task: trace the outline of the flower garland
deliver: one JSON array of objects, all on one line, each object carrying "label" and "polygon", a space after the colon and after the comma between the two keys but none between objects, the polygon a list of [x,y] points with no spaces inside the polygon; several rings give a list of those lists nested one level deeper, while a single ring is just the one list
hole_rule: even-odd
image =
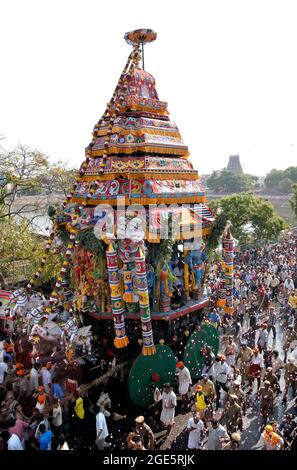
[{"label": "flower garland", "polygon": [[53,243],[56,232],[56,227],[54,227],[50,234],[50,235],[45,246],[44,254],[42,258],[40,264],[40,266],[37,270],[34,275],[30,280],[26,287],[28,288],[26,289],[32,289],[42,272],[46,263],[51,248]]},{"label": "flower garland", "polygon": [[[127,82],[140,59],[140,55],[139,46],[135,46],[134,50],[132,52],[129,56],[128,60],[123,70],[110,102],[108,104],[106,113],[104,117],[110,117],[104,142],[104,149],[102,155],[102,159],[99,168],[99,174],[103,174],[106,166],[108,151],[113,126],[115,120],[120,113],[121,107],[124,102],[126,93],[128,88]],[[102,119],[95,128],[95,135],[93,135],[93,145],[95,142],[97,133],[101,124]],[[122,95],[121,93],[117,102],[116,98],[120,89],[124,90]],[[114,109],[112,109],[114,104]]]},{"label": "flower garland", "polygon": [[124,310],[122,298],[122,293],[120,283],[117,252],[113,243],[111,240],[107,240],[108,248],[106,252],[106,258],[110,291],[111,293],[111,305],[114,323],[115,337],[114,342],[115,348],[122,348],[128,345],[129,341],[125,329]]},{"label": "flower garland", "polygon": [[[139,54],[139,51],[133,50],[129,57],[126,65],[121,75],[112,97],[104,113],[95,127],[94,131],[99,130],[104,119],[109,115],[109,111],[116,98],[119,88],[125,86],[123,78],[128,75],[127,72],[131,62],[135,64],[136,59]],[[38,269],[27,285],[27,289],[32,289],[44,269],[56,232],[56,227],[54,227],[50,234],[45,246],[45,251]],[[79,183],[84,175],[90,161],[89,151],[87,151],[85,162],[83,162],[79,170],[79,174],[76,179],[69,193],[61,205],[62,209],[65,209],[67,205],[71,200]],[[90,186],[88,195],[78,208],[76,212],[81,212],[95,192],[95,186],[99,184],[98,180]],[[110,130],[111,131],[114,119],[117,115],[113,115],[110,122],[112,123]],[[107,137],[105,149],[107,150],[110,136]],[[95,136],[93,133],[93,144],[95,141]],[[125,98],[121,95],[120,102]],[[119,110],[116,106],[116,111]]]},{"label": "flower garland", "polygon": [[58,291],[61,287],[64,279],[69,267],[70,262],[70,258],[71,258],[73,253],[77,231],[76,229],[71,229],[70,235],[70,239],[66,250],[65,259],[59,273],[49,300],[50,304],[50,305],[46,310],[49,314],[52,310],[52,307],[57,303],[58,297]]},{"label": "flower garland", "polygon": [[231,230],[232,225],[229,223],[226,230],[222,240],[223,257],[224,267],[224,285],[226,289],[226,302],[224,308],[225,313],[230,314],[234,313],[233,300],[233,269],[234,247],[234,240],[232,235]]},{"label": "flower garland", "polygon": [[138,245],[138,249],[134,259],[135,269],[136,273],[135,274],[136,281],[137,291],[139,298],[140,313],[141,317],[142,333],[143,342],[142,353],[144,355],[153,355],[157,352],[154,344],[152,324],[150,311],[149,296],[148,288],[147,283],[147,278],[145,258],[144,249],[144,243],[142,240]]},{"label": "flower garland", "polygon": [[[111,99],[104,113],[94,129],[92,142],[86,152],[86,158],[79,170],[78,175],[69,193],[61,205],[62,209],[65,209],[67,205],[72,199],[78,185],[85,173],[90,161],[91,149],[95,142],[95,132],[100,129],[103,120],[110,116],[110,122],[108,128],[108,134],[106,137],[104,145],[105,153],[103,156],[101,165],[99,169],[99,174],[103,173],[105,168],[108,148],[111,133],[114,121],[120,111],[120,107],[124,100],[124,95],[120,95],[119,100],[119,104],[116,104],[115,109],[111,115],[111,110],[117,96],[119,89],[123,87],[124,93],[128,87],[126,83],[132,71],[140,60],[140,55],[139,46],[136,46],[130,55],[118,82]],[[91,184],[87,195],[81,203],[75,210],[75,214],[73,218],[71,226],[66,227],[70,233],[70,237],[66,252],[64,261],[50,297],[50,306],[45,310],[51,313],[53,306],[57,303],[58,295],[58,291],[62,285],[63,279],[68,271],[70,260],[72,256],[77,232],[73,227],[83,209],[88,203],[93,196],[100,181],[98,180]],[[44,255],[41,261],[41,265],[36,272],[26,287],[31,289],[41,274],[46,263],[49,252],[56,234],[56,227],[54,227],[47,242]],[[121,342],[128,344],[128,337]]]}]

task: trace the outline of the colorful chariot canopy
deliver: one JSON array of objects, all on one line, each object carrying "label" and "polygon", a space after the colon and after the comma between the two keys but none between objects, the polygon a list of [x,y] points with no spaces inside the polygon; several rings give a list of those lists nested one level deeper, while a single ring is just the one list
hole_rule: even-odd
[{"label": "colorful chariot canopy", "polygon": [[155,40],[157,35],[152,29],[139,29],[125,34],[125,40],[134,47],[130,55],[106,111],[94,128],[92,141],[86,149],[86,159],[71,198],[69,207],[74,204],[84,205],[83,212],[87,213],[89,208],[106,203],[116,206],[120,200],[123,205],[140,204],[146,206],[154,204],[204,204],[205,219],[211,219],[212,215],[206,205],[205,191],[200,181],[200,177],[190,161],[188,148],[184,142],[176,124],[170,120],[167,103],[159,98],[154,77],[139,65],[141,57],[140,46]]}]

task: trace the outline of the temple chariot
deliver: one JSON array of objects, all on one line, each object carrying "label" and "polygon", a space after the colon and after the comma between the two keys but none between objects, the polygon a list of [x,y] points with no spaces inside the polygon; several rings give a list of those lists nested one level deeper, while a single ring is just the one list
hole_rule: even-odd
[{"label": "temple chariot", "polygon": [[[152,399],[151,382],[173,382],[177,357],[181,356],[195,377],[200,375],[203,361],[202,350],[207,343],[218,352],[218,335],[214,327],[207,323],[201,323],[201,313],[209,301],[204,290],[204,282],[208,269],[210,241],[216,217],[207,205],[205,191],[201,184],[198,172],[193,168],[188,147],[184,143],[176,124],[171,121],[167,103],[159,98],[154,77],[144,67],[144,46],[156,39],[156,33],[148,28],[126,33],[125,40],[133,48],[106,109],[93,130],[92,139],[85,151],[85,157],[72,188],[62,206],[51,212],[52,229],[40,267],[26,288],[31,289],[36,283],[53,244],[57,238],[65,244],[65,258],[50,298],[37,323],[41,328],[45,319],[51,322],[58,309],[67,310],[70,315],[62,330],[67,332],[69,342],[77,332],[79,326],[84,330],[86,347],[91,354],[90,331],[98,338],[112,343],[120,359],[130,361],[129,391],[132,401],[139,406],[148,406]],[[224,306],[229,300],[223,285],[220,302]],[[229,232],[229,249],[233,248]]]}]

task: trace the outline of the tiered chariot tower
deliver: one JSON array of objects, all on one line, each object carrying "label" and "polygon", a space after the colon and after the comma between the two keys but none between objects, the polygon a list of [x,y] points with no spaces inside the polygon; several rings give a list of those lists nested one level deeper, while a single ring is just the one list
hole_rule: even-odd
[{"label": "tiered chariot tower", "polygon": [[91,142],[86,149],[86,158],[80,169],[72,190],[54,220],[58,233],[67,240],[66,260],[57,281],[51,300],[54,305],[61,297],[64,276],[70,273],[76,308],[84,318],[90,318],[101,336],[114,334],[114,345],[118,348],[125,348],[131,340],[141,341],[143,355],[155,355],[155,344],[161,340],[168,342],[197,319],[198,312],[208,301],[203,295],[203,283],[207,258],[204,242],[210,233],[214,217],[206,202],[205,190],[200,183],[200,178],[189,157],[189,151],[182,138],[176,124],[171,121],[166,102],[159,99],[154,77],[143,68],[143,49],[145,44],[156,39],[156,34],[152,30],[145,29],[128,32],[124,37],[133,48],[105,112],[94,128]]}]

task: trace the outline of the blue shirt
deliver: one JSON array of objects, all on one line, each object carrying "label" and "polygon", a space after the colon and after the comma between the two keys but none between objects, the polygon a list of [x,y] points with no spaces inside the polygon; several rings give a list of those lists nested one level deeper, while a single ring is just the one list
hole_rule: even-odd
[{"label": "blue shirt", "polygon": [[59,399],[65,398],[64,397],[64,393],[62,388],[59,383],[54,383],[52,387],[53,387],[53,392],[54,398]]},{"label": "blue shirt", "polygon": [[39,440],[40,442],[40,450],[51,450],[52,439],[53,435],[51,431],[45,431],[41,436]]},{"label": "blue shirt", "polygon": [[218,314],[214,312],[212,312],[209,316],[210,321],[213,323],[218,323],[220,321],[220,317],[219,314]]},{"label": "blue shirt", "polygon": [[12,354],[8,353],[5,351],[4,352],[3,357],[7,359],[8,361],[8,362],[12,363],[13,362],[13,358]]}]

